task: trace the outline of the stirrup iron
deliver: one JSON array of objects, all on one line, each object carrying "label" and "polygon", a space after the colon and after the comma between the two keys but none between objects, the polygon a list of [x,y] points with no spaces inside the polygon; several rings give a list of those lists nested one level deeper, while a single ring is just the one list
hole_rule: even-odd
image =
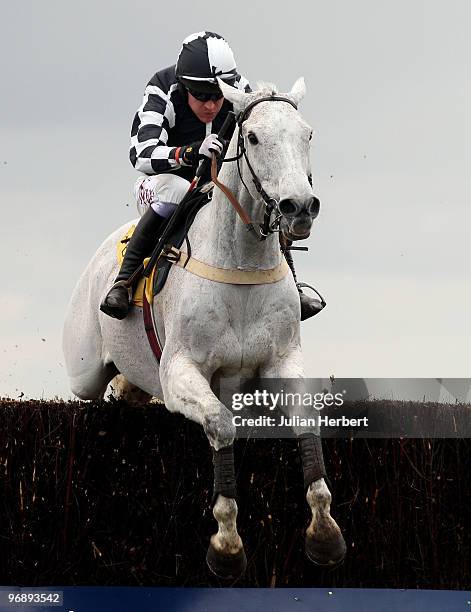
[{"label": "stirrup iron", "polygon": [[296,282],[296,285],[298,289],[299,290],[303,288],[309,288],[315,292],[320,299],[323,309],[326,305],[326,302],[322,296],[313,286],[303,282]]}]

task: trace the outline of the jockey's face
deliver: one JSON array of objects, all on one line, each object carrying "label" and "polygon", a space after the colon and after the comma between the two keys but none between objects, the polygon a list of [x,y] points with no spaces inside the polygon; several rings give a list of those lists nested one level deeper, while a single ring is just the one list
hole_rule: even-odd
[{"label": "jockey's face", "polygon": [[212,122],[220,111],[224,101],[223,97],[216,101],[210,100],[203,102],[198,100],[188,92],[188,103],[192,111],[201,122],[206,123]]}]

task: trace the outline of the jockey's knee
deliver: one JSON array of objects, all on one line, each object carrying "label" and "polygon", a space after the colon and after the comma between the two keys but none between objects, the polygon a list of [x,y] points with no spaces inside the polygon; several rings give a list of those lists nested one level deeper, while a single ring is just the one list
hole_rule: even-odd
[{"label": "jockey's knee", "polygon": [[170,174],[161,174],[150,176],[142,176],[138,178],[134,186],[134,194],[136,201],[139,214],[141,217],[151,206],[156,213],[165,218],[169,217],[173,212],[189,189],[190,183],[179,176]]}]

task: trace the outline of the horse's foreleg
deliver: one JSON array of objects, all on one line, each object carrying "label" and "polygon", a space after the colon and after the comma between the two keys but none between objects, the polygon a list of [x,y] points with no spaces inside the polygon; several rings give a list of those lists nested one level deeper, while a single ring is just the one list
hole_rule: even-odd
[{"label": "horse's foreleg", "polygon": [[213,451],[214,478],[213,507],[213,514],[218,524],[218,532],[211,537],[206,559],[210,570],[220,577],[231,579],[237,578],[244,573],[247,563],[242,541],[237,531],[236,519],[238,510],[236,500],[236,485],[234,465],[233,444],[217,451]]},{"label": "horse's foreleg", "polygon": [[182,413],[192,420],[201,424],[213,449],[214,479],[213,514],[218,524],[218,532],[211,537],[206,559],[209,567],[219,577],[231,579],[238,578],[246,569],[246,558],[242,541],[237,531],[237,516],[236,489],[233,449],[233,441],[235,437],[235,427],[232,421],[232,414],[215,396],[206,377],[197,368],[192,361],[181,356],[161,361],[161,378],[166,406],[169,410]]},{"label": "horse's foreleg", "polygon": [[[337,565],[344,559],[346,552],[346,545],[339,526],[330,514],[330,508],[332,497],[324,478],[326,474],[324,463],[321,438],[318,429],[314,432],[308,428],[299,428],[293,427],[294,432],[297,436],[302,459],[304,482],[304,490],[307,491],[306,498],[312,513],[312,519],[306,531],[305,548],[308,558],[319,565],[333,567]],[[296,348],[288,357],[264,368],[260,373],[260,378],[277,378],[286,380],[284,387],[289,386],[289,380],[303,377],[302,359],[300,349]],[[291,416],[299,415],[307,416],[305,407],[292,404],[283,409]]]},{"label": "horse's foreleg", "polygon": [[236,434],[236,430],[232,420],[232,414],[214,394],[207,379],[191,359],[179,354],[167,357],[164,351],[160,367],[160,374],[165,404],[168,410],[181,413],[191,420],[202,425],[212,447],[217,450],[232,444]]},{"label": "horse's foreleg", "polygon": [[312,519],[306,531],[305,544],[305,551],[310,560],[319,565],[333,567],[339,564],[344,559],[346,552],[346,545],[339,526],[330,514],[332,496],[324,480],[325,472],[322,451],[321,440],[319,436],[311,435],[304,435],[298,439],[303,463],[304,487],[307,491],[306,498],[312,513]]}]

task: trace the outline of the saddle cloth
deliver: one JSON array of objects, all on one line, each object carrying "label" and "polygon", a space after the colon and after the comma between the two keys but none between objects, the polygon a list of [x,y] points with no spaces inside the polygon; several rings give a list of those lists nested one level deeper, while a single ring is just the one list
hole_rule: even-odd
[{"label": "saddle cloth", "polygon": [[[136,225],[132,225],[118,243],[117,246],[117,256],[118,264],[121,266],[128,243],[135,230]],[[143,295],[145,284],[145,280],[142,275],[133,294],[133,302],[136,306],[143,307]],[[149,279],[148,286],[152,287],[155,268],[154,268]],[[144,262],[145,266],[150,258],[146,258]],[[149,302],[149,295],[147,295],[148,300]]]}]

